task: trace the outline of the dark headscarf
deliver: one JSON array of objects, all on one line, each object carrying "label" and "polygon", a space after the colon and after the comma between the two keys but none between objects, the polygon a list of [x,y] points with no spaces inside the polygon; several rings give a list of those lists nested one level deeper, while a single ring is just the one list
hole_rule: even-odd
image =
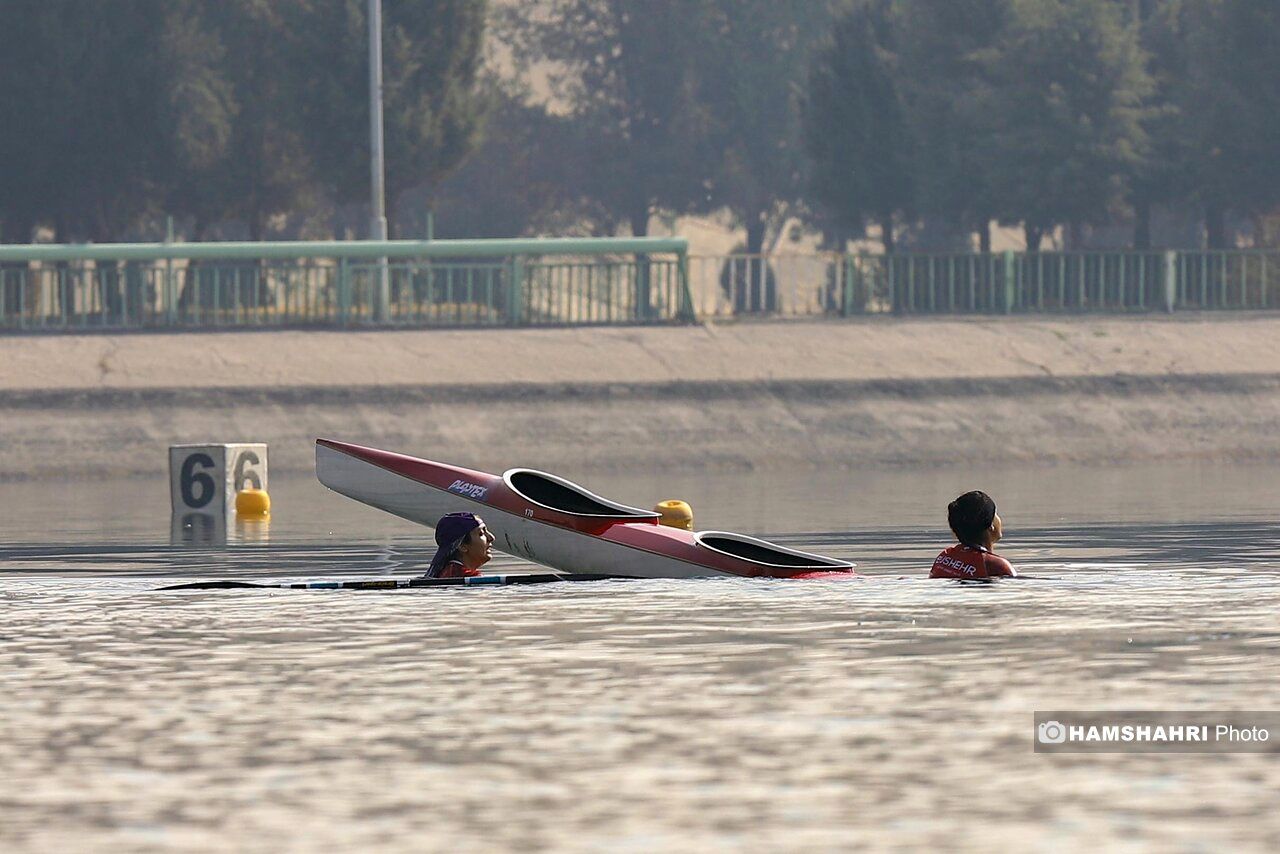
[{"label": "dark headscarf", "polygon": [[481,520],[475,514],[468,512],[457,512],[444,515],[437,524],[435,530],[435,538],[438,548],[425,575],[429,578],[439,577],[444,568],[471,532],[480,526]]}]

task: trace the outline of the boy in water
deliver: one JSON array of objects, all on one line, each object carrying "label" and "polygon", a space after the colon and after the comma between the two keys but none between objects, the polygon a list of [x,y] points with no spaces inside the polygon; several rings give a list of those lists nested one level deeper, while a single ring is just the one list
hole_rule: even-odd
[{"label": "boy in water", "polygon": [[983,491],[971,491],[960,496],[948,505],[948,522],[959,543],[942,551],[935,560],[930,574],[930,578],[969,579],[986,579],[996,577],[1016,577],[1017,573],[1006,559],[993,553],[992,549],[1002,536],[1002,523],[993,500]]}]

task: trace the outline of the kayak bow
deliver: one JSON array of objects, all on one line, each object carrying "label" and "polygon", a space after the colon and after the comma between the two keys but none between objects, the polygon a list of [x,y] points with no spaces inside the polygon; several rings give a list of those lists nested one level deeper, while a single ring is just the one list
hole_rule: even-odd
[{"label": "kayak bow", "polygon": [[717,576],[792,578],[855,578],[852,563],[800,551],[741,534],[719,531],[693,532],[658,525],[659,514],[610,501],[558,476],[531,469],[514,468],[499,476],[373,448],[325,439],[316,439],[316,470],[318,479],[330,489],[368,505],[432,528],[445,513],[467,511],[481,515],[496,538],[495,548],[567,573],[645,578],[683,578]]}]

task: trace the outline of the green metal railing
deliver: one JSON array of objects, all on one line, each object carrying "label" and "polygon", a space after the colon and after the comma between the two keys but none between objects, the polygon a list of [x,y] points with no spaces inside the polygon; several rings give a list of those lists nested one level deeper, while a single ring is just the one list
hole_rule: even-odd
[{"label": "green metal railing", "polygon": [[787,316],[883,314],[996,314],[1038,312],[1127,312],[1230,309],[1251,310],[1280,308],[1280,250],[1238,250],[1205,252],[958,253],[946,254],[756,256],[690,257],[690,286],[699,316],[783,315]]},{"label": "green metal railing", "polygon": [[0,246],[0,329],[45,330],[326,325],[331,326],[508,326],[690,322],[699,317],[912,314],[997,314],[1039,312],[1130,312],[1280,309],[1280,250],[957,254],[726,256],[689,257],[681,238],[586,240],[418,241],[233,244],[126,244],[101,246]]},{"label": "green metal railing", "polygon": [[695,318],[688,289],[686,241],[679,238],[158,244],[0,246],[0,329],[45,330],[316,325],[458,326],[693,322]]}]

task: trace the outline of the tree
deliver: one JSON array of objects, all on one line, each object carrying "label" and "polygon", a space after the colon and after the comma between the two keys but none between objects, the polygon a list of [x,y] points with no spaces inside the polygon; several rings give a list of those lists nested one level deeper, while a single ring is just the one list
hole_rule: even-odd
[{"label": "tree", "polygon": [[861,230],[866,220],[873,219],[881,224],[885,253],[894,252],[894,216],[914,208],[913,157],[914,145],[898,84],[896,45],[889,0],[865,0],[851,7],[834,25],[831,43],[816,54],[810,72],[804,114],[804,142],[811,159],[811,194],[847,228]]},{"label": "tree", "polygon": [[[422,191],[424,212],[429,203],[438,214],[435,227],[437,236],[490,238],[526,236],[545,226],[562,233],[571,232],[581,219],[594,219],[570,193],[577,161],[564,155],[574,146],[570,121],[526,100],[524,93],[512,89],[498,81],[489,81],[484,88],[489,101],[483,133],[476,149],[433,192]],[[422,233],[423,222],[415,221],[418,233]],[[416,191],[408,191],[404,198],[412,198]]]},{"label": "tree", "polygon": [[0,226],[4,242],[29,242],[35,227],[50,211],[42,187],[53,171],[62,128],[57,111],[44,109],[32,110],[30,104],[46,102],[54,81],[48,75],[57,68],[47,68],[43,54],[49,47],[57,27],[56,6],[36,0],[16,0],[6,8],[6,25],[0,28],[0,164]]},{"label": "tree", "polygon": [[1178,92],[1182,89],[1190,59],[1185,28],[1181,19],[1182,0],[1158,3],[1154,0],[1134,3],[1131,11],[1147,60],[1147,68],[1152,80],[1153,94],[1149,100],[1151,112],[1146,125],[1151,143],[1146,158],[1137,164],[1127,179],[1135,220],[1133,244],[1135,249],[1150,249],[1152,244],[1151,227],[1152,210],[1155,205],[1176,203],[1189,197],[1193,193],[1191,165],[1197,157],[1184,124],[1186,116],[1177,103]]},{"label": "tree", "polygon": [[203,151],[203,156],[191,159],[174,177],[170,199],[176,211],[194,216],[194,236],[200,240],[211,223],[226,219],[244,220],[251,240],[263,240],[269,218],[313,199],[314,164],[307,151],[299,97],[306,80],[316,71],[316,60],[307,60],[294,25],[299,15],[311,13],[310,0],[200,0],[201,30],[193,31],[220,55],[215,78],[203,80],[210,92],[207,111],[201,114],[199,123],[226,142]]},{"label": "tree", "polygon": [[1280,148],[1280,98],[1275,85],[1280,69],[1272,40],[1280,38],[1280,9],[1265,0],[1185,0],[1179,19],[1187,46],[1187,67],[1175,97],[1181,113],[1180,128],[1193,145],[1186,166],[1195,179],[1195,196],[1205,206],[1207,239],[1210,248],[1227,248],[1225,213],[1230,207],[1245,213],[1260,213],[1280,203],[1280,170],[1275,157]]},{"label": "tree", "polygon": [[[193,0],[174,0],[161,6],[147,0],[123,0],[110,4],[86,4],[69,0],[17,0],[7,6],[5,26],[0,29],[0,142],[0,205],[10,239],[31,241],[36,225],[51,225],[57,241],[89,240],[103,242],[119,238],[160,206],[165,180],[183,159],[180,127],[194,132],[203,104],[198,98],[184,96],[179,81],[192,78],[187,71],[204,61],[206,53],[170,49],[181,22],[194,10]],[[116,263],[97,262],[90,273],[101,300],[94,310],[115,316],[130,305],[135,311],[141,301],[142,279],[128,267],[122,277]],[[57,288],[54,295],[67,314],[78,309],[69,290]]]},{"label": "tree", "polygon": [[711,119],[718,167],[711,176],[712,205],[727,207],[746,230],[746,253],[762,253],[765,235],[781,226],[793,202],[803,194],[802,176],[804,163],[800,116],[801,92],[811,52],[832,21],[828,4],[811,0],[715,0],[708,6],[707,31],[701,40],[705,46],[696,52],[699,94]]},{"label": "tree", "polygon": [[916,197],[919,213],[935,216],[978,235],[981,252],[990,252],[990,223],[999,208],[993,180],[1000,165],[992,159],[990,151],[997,125],[993,111],[997,106],[981,95],[993,85],[988,59],[1000,43],[1011,16],[1010,0],[898,0],[893,9],[899,47],[898,83],[915,155],[912,166],[916,177]]},{"label": "tree", "polygon": [[511,43],[516,61],[522,69],[537,63],[550,63],[552,94],[576,127],[577,146],[563,153],[574,164],[572,194],[582,200],[582,208],[595,211],[605,231],[625,221],[635,236],[647,235],[649,218],[657,209],[677,212],[708,209],[715,155],[710,143],[710,120],[699,92],[694,53],[705,45],[699,39],[709,15],[707,0],[651,0],[644,5],[622,0],[549,0],[541,4],[511,4],[498,16],[505,41]]},{"label": "tree", "polygon": [[992,186],[1002,220],[1023,223],[1029,251],[1038,250],[1042,236],[1057,224],[1077,225],[1091,220],[1122,197],[1124,176],[1132,174],[1148,154],[1148,138],[1144,123],[1150,114],[1148,100],[1152,90],[1135,27],[1124,24],[1121,7],[1112,0],[1012,0],[1013,15],[998,50],[987,52],[989,85],[982,91],[983,112],[994,117],[996,124],[988,156],[998,165],[992,175]]},{"label": "tree", "polygon": [[[383,23],[383,76],[385,175],[389,211],[394,212],[398,196],[409,187],[424,187],[428,194],[476,147],[487,101],[477,84],[487,7],[485,0],[440,0],[428,4],[415,0],[386,0]],[[326,192],[340,202],[369,200],[369,161],[368,38],[365,0],[311,0],[293,23],[310,71],[305,84],[305,147]]]},{"label": "tree", "polygon": [[4,27],[0,27],[0,130],[0,191],[10,232],[27,241],[36,224],[53,224],[57,239],[108,240],[133,223],[153,203],[157,189],[157,166],[170,156],[171,72],[159,47],[172,16],[184,13],[187,0],[177,0],[161,9],[146,0],[123,0],[110,4],[86,4],[72,0],[14,0],[6,5]]},{"label": "tree", "polygon": [[[236,82],[228,71],[228,54],[220,32],[214,28],[206,13],[207,3],[190,3],[184,14],[169,18],[162,49],[173,72],[167,123],[172,137],[171,156],[163,163],[160,180],[164,188],[164,211],[193,218],[193,238],[202,240],[209,224],[231,214],[238,189],[228,178],[228,166],[233,154],[233,136],[240,118],[242,92],[236,92]],[[235,155],[245,155],[244,146],[238,146]]]}]

